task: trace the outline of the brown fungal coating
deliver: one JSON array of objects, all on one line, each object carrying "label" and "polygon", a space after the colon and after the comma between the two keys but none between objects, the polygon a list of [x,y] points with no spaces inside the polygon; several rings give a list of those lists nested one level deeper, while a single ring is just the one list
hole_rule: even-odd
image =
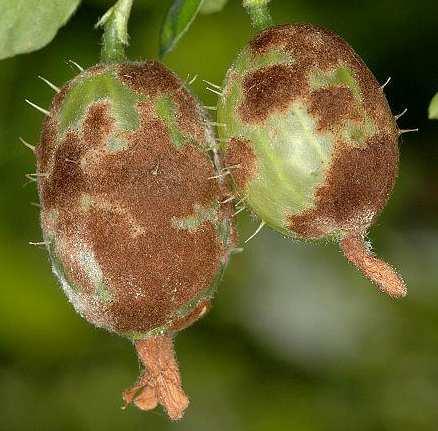
[{"label": "brown fungal coating", "polygon": [[291,55],[292,60],[296,60],[302,66],[308,67],[329,68],[340,60],[352,62],[357,61],[362,64],[361,59],[347,43],[339,36],[335,33],[323,27],[310,24],[303,23],[293,25],[287,24],[269,28],[258,35],[249,43],[249,49],[254,56],[266,54],[270,51],[279,49]]},{"label": "brown fungal coating", "polygon": [[[211,144],[211,134],[202,111],[178,78],[157,62],[93,68],[67,85],[55,99],[50,116],[45,123],[37,153],[39,171],[47,174],[39,180],[43,232],[50,246],[55,268],[69,297],[79,312],[92,323],[122,334],[137,336],[162,328],[185,326],[200,315],[200,305],[209,301],[218,276],[227,262],[233,229],[229,221],[231,207],[219,204],[226,192],[221,184],[208,178],[216,175],[216,168],[207,151]],[[114,84],[115,92],[87,101],[90,84],[97,95],[107,83]],[[70,104],[75,108],[75,116],[64,131],[61,127],[64,119],[70,115]],[[82,110],[76,109],[76,96],[88,103]],[[229,234],[221,233],[221,225],[228,226]]]},{"label": "brown fungal coating", "polygon": [[350,89],[343,87],[335,87],[333,88],[322,88],[311,93],[310,98],[310,102],[309,113],[317,119],[317,129],[320,131],[333,131],[348,120],[360,120],[360,114],[355,105],[354,97]]},{"label": "brown fungal coating", "polygon": [[320,238],[332,232],[334,228],[340,229],[344,232],[365,232],[375,217],[384,207],[395,182],[394,172],[398,169],[398,153],[396,147],[385,145],[388,139],[386,135],[379,137],[374,137],[368,141],[365,148],[352,148],[347,151],[340,152],[339,156],[334,160],[330,168],[325,181],[318,189],[316,193],[316,200],[314,208],[290,217],[290,227],[299,235],[304,238]]},{"label": "brown fungal coating", "polygon": [[281,64],[277,64],[259,69],[245,76],[243,83],[243,90],[246,98],[239,108],[239,113],[242,121],[249,123],[257,123],[266,119],[271,113],[286,110],[289,106],[290,102],[301,94],[303,90],[303,77],[299,69],[293,66]]},{"label": "brown fungal coating", "polygon": [[[118,68],[118,75],[121,81],[135,91],[148,97],[155,97],[165,92],[171,92],[176,91],[182,87],[181,81],[161,63],[154,61],[150,61],[142,63],[131,63],[121,64]],[[192,109],[196,109],[194,105]]]},{"label": "brown fungal coating", "polygon": [[[316,97],[309,78],[314,71],[330,71],[340,65],[348,65],[352,70],[362,96],[361,102],[365,105],[367,111],[380,126],[392,131],[396,128],[393,116],[387,114],[390,110],[385,97],[372,73],[350,46],[340,37],[333,32],[322,27],[306,24],[296,24],[279,26],[267,29],[250,42],[249,47],[252,56],[256,58],[271,51],[279,51],[288,56],[290,61],[284,64],[273,64],[268,67],[254,71],[245,76],[245,83],[255,74],[263,74],[259,79],[251,79],[251,85],[244,85],[246,97],[240,108],[244,112],[249,111],[254,97],[253,93],[265,87],[264,71],[273,70],[281,73],[268,75],[279,89],[272,89],[266,92],[260,91],[258,103],[266,106],[266,110],[260,116],[260,120],[264,121],[268,115],[275,112],[272,100],[275,99],[277,106],[289,105],[291,101],[291,92],[295,93],[294,99],[303,95],[303,98]],[[350,101],[352,96],[346,92],[347,85],[341,95],[338,90],[336,95],[341,105]],[[380,109],[383,104],[387,110]],[[243,115],[242,121],[247,121]],[[289,74],[284,71],[289,70]]]},{"label": "brown fungal coating", "polygon": [[232,138],[230,149],[225,155],[224,160],[224,164],[232,170],[232,176],[236,186],[240,189],[244,188],[246,182],[256,174],[257,166],[257,160],[249,141],[244,139]]}]

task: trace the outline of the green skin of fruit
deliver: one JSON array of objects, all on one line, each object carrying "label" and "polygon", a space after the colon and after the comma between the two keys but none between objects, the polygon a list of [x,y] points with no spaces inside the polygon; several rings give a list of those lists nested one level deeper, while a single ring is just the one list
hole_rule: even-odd
[{"label": "green skin of fruit", "polygon": [[[228,163],[239,163],[248,173],[245,179],[234,184],[239,196],[252,211],[269,226],[286,236],[301,239],[341,239],[349,232],[365,232],[384,205],[391,191],[397,172],[398,151],[397,147],[398,131],[392,114],[378,83],[360,59],[344,41],[332,33],[310,25],[287,25],[269,29],[257,36],[239,55],[227,74],[217,108],[218,122],[222,124],[218,130],[226,160],[228,153],[233,152],[233,139],[246,141],[254,158],[252,169],[248,165],[251,161],[237,155]],[[351,210],[347,221],[340,208],[337,214],[318,214],[320,228],[299,229],[294,226],[293,218],[314,211],[318,212],[318,192],[324,194],[324,186],[329,176],[336,176],[336,161],[343,152],[350,151],[359,153],[371,147],[370,143],[377,135],[382,142],[382,149],[391,154],[384,173],[388,177],[375,189],[376,205],[369,199],[359,199],[353,215]],[[346,100],[330,96],[325,98],[326,109],[317,109],[316,95],[325,95],[324,91],[345,95],[350,111],[342,110]],[[374,160],[387,157],[378,150]],[[358,180],[345,175],[344,183]],[[335,113],[333,118],[324,118],[326,112]],[[348,189],[349,185],[345,184],[347,191],[345,199],[350,200]],[[331,192],[337,198],[341,193]],[[234,169],[232,175],[239,171]],[[278,69],[270,69],[274,65]]]},{"label": "green skin of fruit", "polygon": [[[214,185],[205,178],[217,174],[219,168],[214,147],[213,135],[204,113],[179,79],[157,62],[96,66],[82,73],[66,85],[54,99],[49,116],[44,125],[40,146],[37,150],[38,171],[47,174],[39,179],[39,191],[42,208],[41,217],[44,240],[47,244],[53,270],[69,299],[80,314],[92,323],[135,340],[166,333],[189,325],[204,313],[217,288],[228,260],[232,244],[233,228],[226,207],[219,205],[223,198],[221,184]],[[147,235],[153,238],[153,230],[146,221],[160,204],[166,206],[166,201],[153,196],[155,208],[142,207],[137,213],[131,196],[118,198],[99,175],[105,160],[118,160],[132,178],[132,187],[136,188],[135,179],[149,175],[150,182],[162,180],[168,159],[184,151],[195,159],[191,163],[202,167],[187,165],[169,175],[181,175],[182,187],[192,210],[184,214],[176,207],[158,212],[157,217],[166,219],[156,221],[170,240],[182,234],[189,246],[179,253],[189,253],[193,250],[216,250],[211,257],[214,261],[205,280],[196,279],[197,287],[189,293],[178,291],[190,258],[181,258],[181,266],[174,279],[152,268],[150,277],[159,280],[152,286],[148,280],[135,279],[135,292],[127,278],[123,289],[124,280],[105,269],[92,238],[90,213],[109,214],[120,222],[111,225],[111,229],[126,228],[133,245],[140,238],[147,244]],[[162,139],[170,143],[162,155],[164,161],[158,161],[152,170],[135,165],[135,160],[131,161],[132,153],[143,145],[154,145],[154,138],[144,142],[142,138],[155,130],[161,130]],[[117,244],[110,244],[108,248],[118,260],[128,259],[137,252],[128,242],[121,251],[117,249]],[[69,160],[71,168],[59,156],[70,140],[79,152],[78,160]],[[203,175],[208,187],[198,193],[196,179],[188,179],[185,191],[184,169]],[[148,315],[142,312],[142,303],[138,304],[138,295],[149,296],[143,305],[153,311],[155,307],[164,309],[163,316],[148,320]],[[171,244],[167,251],[160,241],[157,253],[163,253],[164,263],[173,262]],[[134,320],[120,324],[123,319],[120,314],[129,309],[131,300]],[[165,185],[151,190],[156,195],[165,195],[172,185]],[[102,140],[98,148],[87,148],[88,139]],[[151,120],[150,127],[142,128],[142,115]],[[174,306],[165,303],[167,297],[177,298]],[[108,179],[117,185],[118,179],[116,175]],[[147,265],[147,260],[137,262],[137,266]],[[123,300],[121,312],[116,305]],[[81,166],[82,171],[74,170],[74,166]],[[98,229],[105,229],[104,223],[100,223]],[[129,189],[131,184],[128,180],[125,188]],[[100,252],[100,256],[105,256],[105,250]],[[140,321],[135,322],[136,312]],[[175,293],[170,297],[169,290]],[[128,166],[132,161],[134,168]]]}]

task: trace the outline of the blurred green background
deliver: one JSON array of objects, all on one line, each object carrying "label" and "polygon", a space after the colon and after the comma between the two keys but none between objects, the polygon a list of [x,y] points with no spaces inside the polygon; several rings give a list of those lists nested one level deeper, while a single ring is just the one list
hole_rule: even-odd
[{"label": "blurred green background", "polygon": [[[268,230],[261,232],[231,263],[210,315],[176,338],[176,347],[186,391],[191,396],[191,405],[181,423],[169,423],[161,409],[145,414],[133,408],[121,410],[120,391],[135,381],[139,369],[133,348],[126,340],[93,328],[75,313],[50,272],[46,251],[27,243],[39,240],[38,209],[29,203],[37,201],[35,186],[25,184],[24,174],[34,171],[33,155],[19,143],[18,136],[37,144],[42,116],[23,102],[26,97],[48,107],[52,91],[36,78],[40,74],[59,85],[73,77],[76,72],[65,60],[72,59],[87,67],[98,60],[100,33],[92,27],[112,2],[108,0],[87,0],[49,46],[37,52],[0,61],[0,430],[80,430],[209,430],[267,431],[374,430],[437,430],[438,424],[438,122],[427,121],[427,104],[438,88],[437,1],[373,0],[353,2],[345,0],[272,0],[272,11],[276,22],[307,21],[327,26],[348,39],[382,83],[391,75],[392,83],[385,89],[395,114],[408,107],[408,113],[400,121],[401,128],[420,127],[420,133],[407,135],[402,139],[400,176],[392,198],[370,235],[377,253],[395,264],[407,281],[410,296],[398,303],[382,295],[348,264],[334,244],[305,244],[291,242]],[[237,0],[231,0],[222,12],[200,17],[165,62],[182,76],[198,74],[201,78],[220,83],[230,62],[251,35],[248,19]],[[156,57],[160,25],[169,1],[136,0],[130,24],[131,45],[128,52],[132,59]],[[250,235],[258,225],[246,215],[240,215],[241,239]],[[193,89],[207,105],[216,103],[198,78]]]}]

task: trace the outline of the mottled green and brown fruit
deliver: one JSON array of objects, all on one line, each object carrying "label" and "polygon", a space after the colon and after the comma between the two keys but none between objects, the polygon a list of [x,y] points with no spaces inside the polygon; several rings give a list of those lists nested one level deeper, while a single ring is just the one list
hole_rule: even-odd
[{"label": "mottled green and brown fruit", "polygon": [[206,312],[228,260],[234,241],[234,230],[230,221],[230,207],[222,204],[226,194],[224,187],[216,178],[221,168],[214,148],[213,134],[203,110],[180,79],[158,62],[149,61],[144,63],[128,63],[113,65],[98,65],[85,71],[63,87],[54,99],[42,132],[41,142],[37,150],[38,180],[43,236],[48,248],[54,271],[73,306],[88,322],[132,339],[145,369],[136,385],[124,393],[124,399],[146,410],[162,403],[173,420],[181,417],[189,401],[181,388],[178,368],[173,352],[173,335],[198,319]]},{"label": "mottled green and brown fruit", "polygon": [[227,74],[223,91],[218,103],[219,132],[226,165],[232,165],[235,169],[230,170],[236,190],[247,206],[265,223],[286,236],[303,240],[332,239],[338,241],[347,258],[352,262],[383,291],[394,297],[406,295],[405,283],[389,265],[372,255],[364,239],[368,230],[384,207],[393,188],[398,170],[398,128],[381,87],[363,61],[343,39],[326,29],[305,24],[273,27],[263,31],[244,48]]}]

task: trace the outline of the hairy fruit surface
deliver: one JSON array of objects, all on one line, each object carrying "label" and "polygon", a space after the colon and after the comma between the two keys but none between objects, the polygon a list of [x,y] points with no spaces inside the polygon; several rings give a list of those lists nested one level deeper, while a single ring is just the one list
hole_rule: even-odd
[{"label": "hairy fruit surface", "polygon": [[218,103],[218,122],[224,126],[219,128],[226,164],[240,167],[232,171],[233,183],[241,199],[265,223],[286,236],[303,240],[330,239],[338,240],[348,259],[356,265],[384,291],[394,297],[404,296],[406,291],[403,281],[386,263],[372,256],[364,240],[367,231],[384,207],[393,188],[398,170],[398,128],[381,87],[363,61],[343,39],[328,30],[306,24],[297,24],[269,28],[258,35],[244,48],[227,74],[223,90]]},{"label": "hairy fruit surface", "polygon": [[[38,185],[41,204],[41,225],[54,271],[70,301],[82,316],[95,325],[128,337],[134,341],[146,371],[134,393],[125,394],[125,399],[147,409],[163,403],[172,419],[179,418],[188,402],[181,389],[177,365],[172,354],[172,334],[194,322],[206,312],[228,260],[234,237],[229,206],[221,204],[226,194],[223,184],[210,178],[216,176],[220,167],[215,156],[213,133],[202,108],[177,77],[158,62],[149,61],[142,63],[127,63],[95,66],[85,71],[63,87],[55,97],[37,149]],[[166,386],[157,383],[160,373],[165,375]]]}]

